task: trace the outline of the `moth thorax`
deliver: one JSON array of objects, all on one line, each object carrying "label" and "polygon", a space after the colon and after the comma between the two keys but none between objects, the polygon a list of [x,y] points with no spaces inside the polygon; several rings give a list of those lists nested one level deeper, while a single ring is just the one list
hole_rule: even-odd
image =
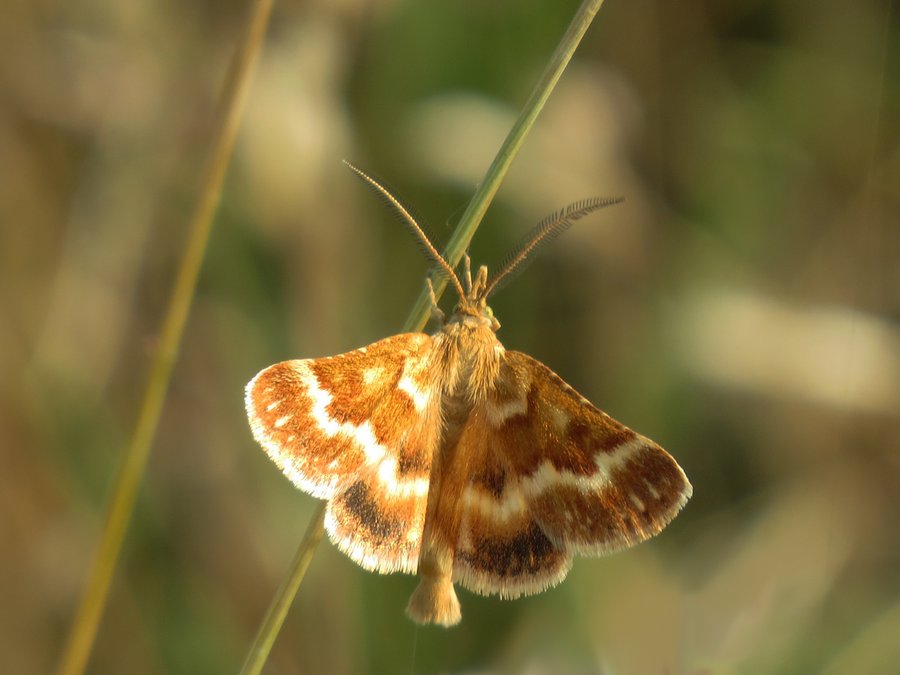
[{"label": "moth thorax", "polygon": [[444,327],[441,338],[446,344],[447,353],[446,362],[450,366],[444,394],[450,404],[469,405],[483,399],[494,386],[499,373],[504,348],[495,335],[489,323],[480,317],[465,316],[461,318],[456,317]]}]

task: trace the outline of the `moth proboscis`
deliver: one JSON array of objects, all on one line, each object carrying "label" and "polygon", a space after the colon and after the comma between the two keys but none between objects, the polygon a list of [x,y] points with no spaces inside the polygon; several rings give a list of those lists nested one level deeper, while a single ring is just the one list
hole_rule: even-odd
[{"label": "moth proboscis", "polygon": [[283,361],[261,371],[246,386],[246,407],[254,438],[297,487],[327,502],[325,525],[331,541],[367,571],[416,573],[420,579],[406,610],[416,623],[454,625],[462,619],[454,583],[480,594],[512,598],[540,592],[564,579],[575,555],[596,556],[626,548],[657,534],[689,500],[692,488],[680,466],[664,449],[597,409],[546,366],[526,354],[505,349],[495,335],[499,325],[486,301],[500,283],[524,264],[534,249],[581,217],[616,200],[586,200],[545,219],[492,277],[482,265],[473,281],[467,256],[461,279],[406,210],[381,184],[350,164],[351,168],[393,205],[455,290],[460,302],[445,322],[432,293],[433,308],[441,323],[435,334],[402,333],[333,357]]}]

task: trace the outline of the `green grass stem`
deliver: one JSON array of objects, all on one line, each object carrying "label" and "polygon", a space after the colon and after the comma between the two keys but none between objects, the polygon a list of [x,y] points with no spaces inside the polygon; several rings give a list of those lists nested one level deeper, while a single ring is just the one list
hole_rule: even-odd
[{"label": "green grass stem", "polygon": [[126,532],[134,510],[137,494],[156,432],[212,227],[213,218],[233,148],[252,73],[263,43],[273,0],[253,0],[246,32],[230,65],[223,88],[209,159],[202,178],[199,197],[189,225],[187,242],[163,322],[158,348],[154,356],[135,427],[118,473],[111,498],[106,509],[105,522],[86,582],[84,593],[72,623],[57,670],[60,675],[78,675],[84,672],[92,650]]},{"label": "green grass stem", "polygon": [[256,638],[249,652],[241,671],[242,675],[261,672],[301,583],[317,546],[324,534],[324,518],[327,502],[320,501],[289,568],[290,572],[279,587],[258,631]]}]

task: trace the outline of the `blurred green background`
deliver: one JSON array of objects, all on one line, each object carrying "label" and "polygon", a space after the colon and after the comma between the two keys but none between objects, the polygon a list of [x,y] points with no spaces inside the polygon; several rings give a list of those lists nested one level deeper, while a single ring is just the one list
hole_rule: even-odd
[{"label": "blurred green background", "polygon": [[[578,559],[566,583],[542,595],[508,603],[460,592],[464,622],[452,630],[413,627],[402,612],[415,578],[367,574],[327,544],[320,546],[269,663],[270,673],[897,673],[900,653],[900,50],[896,2],[608,1],[540,119],[473,244],[474,261],[494,265],[531,225],[572,200],[623,195],[627,201],[578,223],[493,301],[505,346],[535,355],[615,418],[660,442],[679,460],[694,484],[694,498],[656,540],[606,559]],[[277,2],[160,429],[89,669],[91,673],[235,673],[311,514],[315,501],[294,489],[252,440],[243,409],[243,385],[261,368],[279,360],[339,353],[397,332],[422,287],[426,264],[392,214],[339,163],[344,157],[382,178],[445,240],[562,33],[576,2]],[[203,165],[223,73],[246,18],[244,2],[4,1],[0,30],[0,672],[48,673],[59,655],[102,524],[102,510],[134,421]]]}]

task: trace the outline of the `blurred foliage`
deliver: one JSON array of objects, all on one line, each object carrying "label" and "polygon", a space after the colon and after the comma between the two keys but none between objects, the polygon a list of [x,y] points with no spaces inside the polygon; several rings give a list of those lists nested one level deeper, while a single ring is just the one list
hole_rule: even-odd
[{"label": "blurred foliage", "polygon": [[[507,603],[460,593],[465,620],[453,630],[416,629],[402,614],[414,578],[366,574],[328,545],[321,546],[271,659],[271,673],[516,672],[541,673],[886,673],[900,664],[900,329],[900,22],[891,2],[620,2],[608,1],[545,112],[472,246],[475,263],[495,264],[530,226],[559,207],[586,196],[624,195],[625,204],[593,216],[554,243],[494,303],[504,343],[540,358],[613,416],[659,441],[677,457],[694,483],[695,496],[680,517],[653,542],[604,560],[578,560],[566,583],[537,597]],[[575,3],[343,2],[282,3],[277,6],[154,453],[89,671],[93,673],[235,672],[306,523],[314,502],[291,487],[250,439],[242,404],[243,385],[259,368],[281,359],[342,352],[397,331],[421,287],[425,266],[403,229],[339,162],[345,157],[384,179],[445,239],[573,12]],[[57,657],[97,537],[104,500],[133,420],[207,146],[217,92],[246,11],[240,3],[6,1],[0,22],[0,326],[0,672],[48,672]]]}]

